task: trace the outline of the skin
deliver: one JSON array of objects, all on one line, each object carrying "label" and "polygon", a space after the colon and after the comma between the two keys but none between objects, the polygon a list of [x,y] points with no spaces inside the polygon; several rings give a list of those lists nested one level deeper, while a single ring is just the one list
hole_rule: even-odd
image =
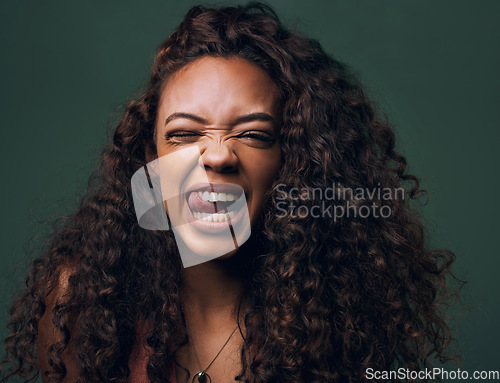
[{"label": "skin", "polygon": [[[68,301],[68,280],[71,274],[74,270],[74,265],[67,264],[62,268],[56,284],[50,287],[50,292],[46,299],[46,310],[39,323],[38,332],[38,339],[37,343],[40,368],[43,383],[49,382],[49,378],[46,376],[46,372],[52,371],[47,356],[50,345],[63,340],[63,335],[61,331],[57,330],[52,322],[51,314],[53,309],[58,302],[63,303]],[[61,354],[61,359],[64,361],[66,369],[66,376],[62,379],[61,383],[72,383],[76,381],[80,373],[80,369],[79,362],[76,355],[76,347],[72,339],[67,347]],[[72,333],[71,320],[69,324],[69,331]]]},{"label": "skin", "polygon": [[[205,171],[210,182],[238,184],[244,189],[251,223],[253,227],[262,213],[265,194],[278,173],[281,157],[278,135],[281,112],[277,87],[267,73],[254,64],[240,58],[223,58],[203,57],[179,70],[168,81],[163,89],[159,105],[156,125],[157,153],[161,157],[190,146],[198,145],[201,158],[199,168]],[[178,361],[193,373],[208,366],[236,326],[236,308],[242,295],[244,271],[239,268],[241,258],[252,252],[247,246],[218,258],[184,269],[182,292],[184,310],[198,358],[198,362],[189,346],[183,347],[176,356]],[[240,371],[239,353],[242,343],[241,334],[237,331],[208,371],[213,381],[231,381]],[[192,228],[186,241],[205,239]],[[178,367],[177,376],[179,380],[185,377]],[[171,118],[176,113],[184,113],[178,118]],[[186,176],[186,184],[191,183],[190,176]],[[241,116],[248,116],[242,123]]]}]

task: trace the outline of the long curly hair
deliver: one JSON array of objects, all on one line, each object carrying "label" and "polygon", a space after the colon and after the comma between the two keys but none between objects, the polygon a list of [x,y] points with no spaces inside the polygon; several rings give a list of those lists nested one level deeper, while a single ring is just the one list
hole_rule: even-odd
[{"label": "long curly hair", "polygon": [[[158,49],[148,87],[140,96],[127,104],[126,110],[102,156],[78,209],[59,226],[42,257],[34,261],[26,281],[27,290],[11,307],[10,332],[5,341],[7,355],[1,366],[4,382],[15,376],[23,376],[26,382],[35,380],[40,372],[36,347],[39,321],[47,309],[47,296],[56,286],[63,270],[70,270],[67,288],[52,310],[52,321],[63,336],[48,349],[55,382],[67,374],[61,354],[73,341],[81,370],[79,382],[126,382],[130,372],[127,363],[133,344],[136,326],[141,317],[154,324],[146,339],[151,351],[147,371],[151,383],[166,381],[162,371],[175,361],[175,352],[188,341],[180,297],[182,265],[172,232],[142,230],[137,223],[131,194],[131,175],[148,162],[147,154],[156,154],[154,126],[161,89],[170,76],[185,65],[204,56],[244,58],[265,70],[278,86],[282,103],[282,123],[279,136],[283,163],[268,195],[263,215],[247,246],[253,246],[255,255],[249,262],[250,275],[244,290],[251,309],[244,313],[245,335],[241,355],[242,369],[236,380],[249,382],[249,371],[260,382],[366,382],[365,369],[390,370],[400,366],[413,370],[423,369],[435,360],[447,361],[452,338],[443,312],[450,294],[446,282],[454,256],[449,251],[428,249],[426,231],[412,202],[421,192],[418,179],[406,171],[406,159],[395,150],[395,135],[386,120],[379,116],[351,71],[324,51],[318,42],[284,28],[275,12],[267,4],[251,3],[245,6],[218,8],[192,7],[181,24]],[[351,211],[351,215],[303,214],[326,199],[300,198],[288,191],[318,191],[332,188],[334,197],[326,205]],[[402,190],[404,198],[385,198],[377,192],[369,198],[358,190]],[[390,209],[389,216],[352,214],[364,206]]]}]

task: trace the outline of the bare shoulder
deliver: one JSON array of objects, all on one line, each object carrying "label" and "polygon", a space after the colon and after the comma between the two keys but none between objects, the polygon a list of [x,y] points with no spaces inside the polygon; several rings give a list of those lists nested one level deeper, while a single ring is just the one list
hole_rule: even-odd
[{"label": "bare shoulder", "polygon": [[[74,266],[69,264],[61,266],[54,278],[47,286],[47,295],[45,298],[45,312],[39,322],[38,331],[38,352],[42,382],[46,383],[50,381],[46,373],[54,370],[49,361],[48,355],[51,345],[60,342],[64,339],[63,333],[56,326],[53,321],[53,309],[59,304],[64,304],[69,298],[69,278],[75,270]],[[74,346],[70,339],[69,346],[61,353],[61,359],[65,366],[66,370],[66,375],[62,382],[67,383],[71,382],[73,383],[77,380],[79,373],[79,365]]]}]

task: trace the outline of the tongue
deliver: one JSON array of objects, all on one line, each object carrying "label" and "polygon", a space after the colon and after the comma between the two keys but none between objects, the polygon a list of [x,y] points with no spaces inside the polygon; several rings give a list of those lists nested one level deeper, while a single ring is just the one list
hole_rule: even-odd
[{"label": "tongue", "polygon": [[192,192],[188,199],[188,204],[192,212],[202,212],[211,214],[219,212],[227,211],[228,206],[235,202],[221,202],[223,201],[213,202],[205,201],[201,198],[197,192]]}]

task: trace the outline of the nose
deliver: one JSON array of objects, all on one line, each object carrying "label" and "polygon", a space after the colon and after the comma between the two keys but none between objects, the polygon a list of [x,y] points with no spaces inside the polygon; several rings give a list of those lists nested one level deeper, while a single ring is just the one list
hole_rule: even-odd
[{"label": "nose", "polygon": [[200,154],[199,165],[204,167],[205,171],[209,169],[219,173],[230,173],[236,171],[238,164],[238,158],[232,148],[230,142],[223,142],[220,140],[210,140],[211,142],[207,143],[202,147],[200,149]]}]

